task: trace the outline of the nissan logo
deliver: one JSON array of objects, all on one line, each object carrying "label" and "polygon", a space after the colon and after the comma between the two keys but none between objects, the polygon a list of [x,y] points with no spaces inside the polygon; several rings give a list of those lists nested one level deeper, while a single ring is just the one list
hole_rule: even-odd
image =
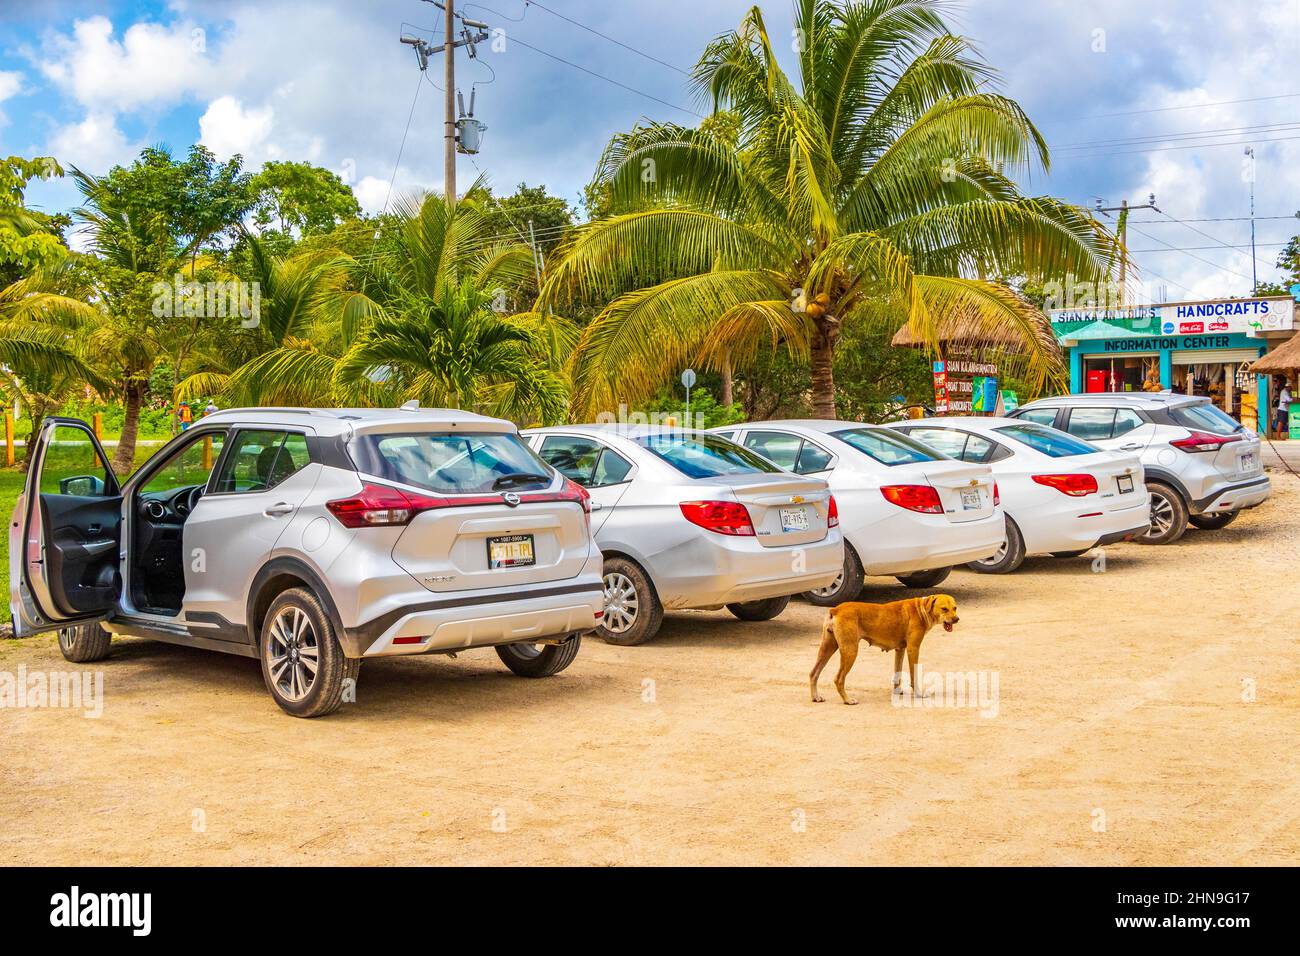
[{"label": "nissan logo", "polygon": [[521,500],[518,494],[511,492],[507,492],[503,494],[503,501],[509,506],[513,508],[518,506]]}]

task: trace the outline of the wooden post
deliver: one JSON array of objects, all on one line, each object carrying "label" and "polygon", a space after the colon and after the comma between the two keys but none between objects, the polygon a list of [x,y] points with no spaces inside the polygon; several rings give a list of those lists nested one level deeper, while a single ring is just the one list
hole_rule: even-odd
[{"label": "wooden post", "polygon": [[5,411],[4,429],[6,450],[6,462],[7,466],[13,466],[15,462],[14,431],[15,425],[12,411]]},{"label": "wooden post", "polygon": [[211,436],[203,438],[202,466],[205,471],[210,472],[213,466],[213,444]]},{"label": "wooden post", "polygon": [[92,415],[92,428],[96,439],[102,442],[103,438],[102,417],[102,413],[97,412]]}]

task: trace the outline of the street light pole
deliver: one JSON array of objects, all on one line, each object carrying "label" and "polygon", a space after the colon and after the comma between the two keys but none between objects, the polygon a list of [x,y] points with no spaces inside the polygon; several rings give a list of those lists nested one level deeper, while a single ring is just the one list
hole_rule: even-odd
[{"label": "street light pole", "polygon": [[1250,216],[1252,260],[1252,285],[1251,294],[1254,295],[1258,287],[1256,255],[1256,229],[1254,215],[1255,210],[1254,195],[1255,171],[1255,157],[1253,146],[1247,146],[1244,152],[1249,159],[1248,174],[1250,189]]}]

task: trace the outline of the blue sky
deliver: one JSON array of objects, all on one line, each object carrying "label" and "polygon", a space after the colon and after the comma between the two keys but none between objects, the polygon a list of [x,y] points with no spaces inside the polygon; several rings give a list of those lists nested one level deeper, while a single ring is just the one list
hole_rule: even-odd
[{"label": "blue sky", "polygon": [[[368,209],[382,207],[392,177],[396,192],[441,187],[441,55],[422,84],[411,50],[397,43],[402,31],[437,37],[440,11],[422,0],[107,0],[0,0],[0,150],[25,155],[47,154],[97,173],[129,159],[143,146],[163,141],[179,152],[200,140],[222,156],[240,151],[253,169],[268,159],[306,159],[344,174]],[[951,19],[1002,72],[1004,91],[1022,102],[1054,148],[1053,171],[1026,184],[1028,190],[1082,202],[1156,199],[1161,210],[1134,213],[1129,240],[1151,295],[1182,299],[1244,294],[1250,286],[1249,191],[1243,148],[1254,143],[1259,277],[1270,278],[1278,249],[1300,226],[1292,216],[1300,206],[1300,118],[1300,79],[1290,78],[1300,39],[1300,0],[1271,0],[1249,4],[1184,0],[972,1],[950,6]],[[705,107],[691,99],[684,74],[709,38],[736,25],[747,4],[730,0],[547,0],[544,8],[517,0],[486,0],[460,9],[504,30],[504,49],[483,48],[480,62],[458,59],[460,86],[478,83],[478,116],[490,126],[480,155],[459,161],[462,186],[482,171],[501,192],[521,181],[540,183],[575,203],[608,136],[643,117],[692,122]],[[76,203],[69,182],[34,186],[30,201],[54,212]],[[783,0],[763,4],[773,37],[790,36],[790,6]],[[561,18],[558,13],[636,48],[636,53]],[[414,98],[414,118],[394,177],[398,150]]]}]

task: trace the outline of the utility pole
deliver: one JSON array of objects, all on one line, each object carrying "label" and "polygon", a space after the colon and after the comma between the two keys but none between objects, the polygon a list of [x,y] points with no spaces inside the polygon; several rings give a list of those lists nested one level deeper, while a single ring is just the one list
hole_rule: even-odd
[{"label": "utility pole", "polygon": [[[475,134],[467,148],[461,144],[458,134],[457,99],[455,84],[455,51],[457,47],[467,47],[470,57],[476,57],[476,44],[485,41],[489,35],[486,24],[454,13],[454,0],[425,0],[444,12],[445,42],[438,48],[415,36],[402,35],[401,42],[414,48],[421,71],[427,70],[429,56],[440,49],[444,56],[444,193],[449,202],[454,203],[457,198],[456,175],[456,155],[458,151],[473,153],[478,151],[478,139],[484,127],[473,120],[473,95],[471,101],[469,123],[477,128],[471,131]],[[455,21],[458,17],[464,25],[460,32],[460,39],[456,39]]]},{"label": "utility pole", "polygon": [[1256,253],[1256,229],[1254,216],[1255,208],[1254,198],[1255,170],[1255,155],[1253,146],[1247,146],[1243,154],[1248,158],[1248,167],[1247,171],[1250,185],[1250,214],[1252,261],[1252,284],[1251,295],[1254,296],[1258,287]]},{"label": "utility pole", "polygon": [[456,174],[456,141],[455,72],[454,53],[456,44],[454,40],[454,0],[445,0],[444,17],[444,112],[445,133],[444,152],[444,190],[446,200],[453,205],[457,201]]},{"label": "utility pole", "polygon": [[1159,211],[1155,204],[1155,194],[1151,193],[1146,204],[1130,207],[1128,200],[1122,200],[1120,206],[1103,207],[1101,198],[1096,199],[1095,212],[1106,214],[1113,212],[1118,212],[1117,227],[1116,232],[1120,250],[1119,293],[1119,305],[1123,308],[1126,292],[1127,264],[1127,227],[1128,215],[1132,208],[1142,209],[1147,208]]}]

